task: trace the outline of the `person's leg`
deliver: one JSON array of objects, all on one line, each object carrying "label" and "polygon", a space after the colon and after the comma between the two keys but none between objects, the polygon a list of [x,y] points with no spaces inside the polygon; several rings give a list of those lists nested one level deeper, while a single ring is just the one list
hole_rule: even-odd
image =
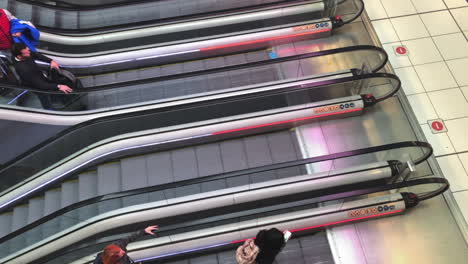
[{"label": "person's leg", "polygon": [[46,94],[38,93],[36,93],[40,101],[43,108],[47,110],[54,110],[51,99],[50,95]]},{"label": "person's leg", "polygon": [[28,90],[27,90],[22,91],[22,92],[15,96],[16,106],[26,106],[27,101],[29,97],[30,93]]}]

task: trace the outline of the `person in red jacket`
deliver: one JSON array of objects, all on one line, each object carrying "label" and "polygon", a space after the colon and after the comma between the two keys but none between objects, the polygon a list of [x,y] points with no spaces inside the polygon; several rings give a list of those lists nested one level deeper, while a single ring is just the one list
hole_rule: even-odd
[{"label": "person in red jacket", "polygon": [[0,9],[0,50],[6,50],[11,48],[13,41],[10,31],[10,20],[16,17],[12,16],[10,12],[4,9]]},{"label": "person in red jacket", "polygon": [[142,230],[127,237],[123,239],[118,240],[115,242],[105,247],[103,251],[97,255],[93,263],[94,264],[129,264],[134,263],[132,259],[127,255],[127,250],[126,248],[128,244],[147,234],[151,235],[155,235],[154,231],[158,229],[157,225],[153,226],[149,226]]}]

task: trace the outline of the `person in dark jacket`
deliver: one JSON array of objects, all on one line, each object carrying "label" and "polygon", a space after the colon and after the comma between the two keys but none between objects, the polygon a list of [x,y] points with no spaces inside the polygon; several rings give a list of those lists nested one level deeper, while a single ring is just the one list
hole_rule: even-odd
[{"label": "person in dark jacket", "polygon": [[155,235],[154,231],[158,229],[157,225],[153,226],[149,226],[142,230],[132,234],[125,238],[118,240],[104,248],[103,252],[99,253],[94,260],[93,264],[130,264],[135,262],[127,255],[127,245],[132,242],[148,234],[151,235]]},{"label": "person in dark jacket", "polygon": [[282,232],[276,228],[272,228],[267,230],[262,230],[258,232],[255,239],[249,239],[242,245],[237,249],[236,254],[236,259],[239,264],[272,264],[278,254],[291,236],[291,232],[287,231]]},{"label": "person in dark jacket", "polygon": [[[50,91],[61,91],[64,93],[71,93],[73,90],[69,86],[58,83],[49,82],[35,61],[37,60],[49,63],[51,68],[59,69],[59,64],[53,60],[37,52],[31,52],[29,48],[23,43],[14,43],[11,50],[12,53],[14,66],[24,85],[35,88],[39,90]],[[36,93],[44,109],[52,109],[52,103],[49,95],[45,93]]]}]

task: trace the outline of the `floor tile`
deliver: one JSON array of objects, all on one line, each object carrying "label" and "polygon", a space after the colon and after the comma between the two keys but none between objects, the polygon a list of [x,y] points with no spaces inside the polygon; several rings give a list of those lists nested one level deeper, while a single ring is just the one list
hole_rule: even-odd
[{"label": "floor tile", "polygon": [[458,87],[458,85],[454,78],[453,78],[451,73],[445,62],[440,62],[432,63],[420,65],[415,66],[415,69],[424,87],[427,92],[432,91],[450,88]]},{"label": "floor tile", "polygon": [[425,38],[421,39],[404,41],[401,42],[407,47],[409,52],[408,55],[413,65],[416,65],[440,61],[444,60],[443,59],[438,50],[432,39],[433,38]]},{"label": "floor tile", "polygon": [[394,42],[399,41],[398,35],[396,33],[394,29],[392,24],[389,19],[382,19],[384,20],[373,21],[372,24],[382,44],[385,43]]},{"label": "floor tile", "polygon": [[429,32],[431,36],[460,32],[460,29],[455,21],[449,11],[445,10],[445,11],[427,13],[425,14],[421,14],[420,16],[422,20]]},{"label": "floor tile", "polygon": [[425,92],[425,90],[420,80],[413,67],[405,67],[403,68],[399,68],[395,69],[395,73],[400,79],[402,83],[402,88],[404,91],[406,95],[408,95],[420,93]]},{"label": "floor tile", "polygon": [[394,18],[390,19],[400,40],[405,40],[421,38],[428,37],[429,34],[421,19],[418,15],[409,16]]},{"label": "floor tile", "polygon": [[444,0],[444,1],[448,7],[448,8],[452,8],[459,7],[468,6],[468,2],[465,1],[467,0]]},{"label": "floor tile", "polygon": [[400,42],[395,42],[391,43],[383,44],[383,47],[388,55],[389,60],[393,68],[407,67],[412,65],[410,59],[409,61],[409,56],[397,56],[394,51],[393,48],[396,46],[400,46],[403,44]]},{"label": "floor tile", "polygon": [[451,9],[450,11],[457,23],[463,31],[468,31],[468,7],[464,8]]},{"label": "floor tile", "polygon": [[462,191],[464,192],[460,192],[454,193],[454,197],[464,217],[466,222],[468,222],[468,191]]},{"label": "floor tile", "polygon": [[459,59],[447,61],[448,66],[459,86],[467,86],[468,84],[468,76],[467,72],[468,58],[462,58],[464,59]]},{"label": "floor tile", "polygon": [[427,123],[422,125],[421,126],[427,140],[427,142],[431,144],[434,150],[434,155],[437,156],[451,154],[455,153],[455,150],[451,143],[449,138],[447,134],[445,133],[439,133],[433,134],[428,124]]},{"label": "floor tile", "polygon": [[[458,156],[464,168],[466,173],[468,174],[468,153],[461,153],[463,154],[458,154]],[[468,189],[467,187],[466,189]],[[468,182],[468,179],[467,180]]]},{"label": "floor tile", "polygon": [[442,55],[445,60],[449,60],[454,59],[468,57],[468,43],[466,39],[462,33],[456,33],[454,34],[450,34],[446,35],[436,36],[433,39]]},{"label": "floor tile", "polygon": [[386,18],[388,17],[384,8],[380,1],[372,0],[364,0],[365,8],[365,10],[369,16],[370,19],[372,20]]},{"label": "floor tile", "polygon": [[457,154],[453,154],[455,155],[451,155],[437,158],[438,163],[443,172],[444,176],[449,182],[451,191],[454,192],[463,190],[468,189],[468,176]]},{"label": "floor tile", "polygon": [[417,13],[417,12],[411,1],[412,0],[380,0],[383,5],[388,16],[391,17],[401,16],[413,14]]},{"label": "floor tile", "polygon": [[465,87],[460,87],[463,93],[466,100],[468,101],[468,86],[463,86]]},{"label": "floor tile", "polygon": [[437,112],[438,116],[444,120],[451,119],[459,118],[468,117],[468,102],[466,101],[464,96],[459,88],[450,89],[433,92],[428,93],[428,95],[436,112]]},{"label": "floor tile", "polygon": [[427,94],[424,93],[422,94],[411,95],[407,97],[416,116],[420,124],[424,124],[427,123],[427,120],[438,119],[438,117],[427,95]]},{"label": "floor tile", "polygon": [[458,152],[468,151],[468,140],[466,140],[466,131],[468,131],[468,118],[459,118],[461,119],[448,120],[444,122],[447,128],[447,134],[449,137],[457,153]]},{"label": "floor tile", "polygon": [[446,9],[446,7],[443,1],[444,0],[411,0],[414,5],[416,9],[419,13],[424,12],[428,12],[433,11]]}]

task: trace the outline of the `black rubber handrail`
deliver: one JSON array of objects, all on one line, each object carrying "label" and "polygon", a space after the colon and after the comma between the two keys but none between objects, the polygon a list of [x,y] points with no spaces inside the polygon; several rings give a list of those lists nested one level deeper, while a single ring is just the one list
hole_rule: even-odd
[{"label": "black rubber handrail", "polygon": [[[112,200],[130,196],[137,195],[174,188],[211,181],[215,180],[231,178],[239,176],[292,167],[313,163],[352,157],[366,154],[405,148],[417,148],[425,150],[421,156],[413,161],[417,165],[427,160],[432,155],[433,151],[432,147],[429,143],[417,141],[406,141],[402,142],[394,143],[371,147],[331,154],[315,157],[263,166],[225,173],[223,173],[181,181],[133,190],[114,193],[88,199],[63,208],[23,227],[1,238],[0,239],[0,244],[21,234],[33,228],[71,211],[75,210],[88,205],[104,201]],[[4,207],[1,212],[7,211]]]},{"label": "black rubber handrail", "polygon": [[359,10],[354,16],[342,22],[345,24],[348,24],[354,21],[355,20],[364,12],[365,6],[364,2],[361,0],[354,0],[356,2],[358,2],[359,6],[360,4]]}]

